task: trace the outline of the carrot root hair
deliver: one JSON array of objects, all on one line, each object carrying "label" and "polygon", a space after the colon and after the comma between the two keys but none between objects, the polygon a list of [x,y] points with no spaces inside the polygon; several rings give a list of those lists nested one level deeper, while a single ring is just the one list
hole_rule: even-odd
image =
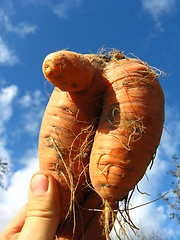
[{"label": "carrot root hair", "polygon": [[[56,142],[51,136],[50,139],[59,157],[56,159],[60,159],[64,165],[65,171],[61,171],[60,165],[58,161],[54,162],[51,163],[53,167],[52,166],[53,169],[56,173],[60,180],[63,177],[68,188],[70,192],[69,208],[65,217],[64,222],[68,219],[73,219],[73,235],[74,235],[76,227],[76,210],[81,216],[81,212],[80,210],[81,208],[78,199],[76,198],[76,194],[78,187],[80,179],[83,175],[85,180],[85,184],[83,188],[85,188],[89,187],[89,181],[87,172],[88,170],[88,165],[84,167],[81,173],[79,174],[78,179],[76,183],[74,183],[74,177],[72,163],[72,159],[79,162],[79,165],[84,164],[81,162],[81,158],[85,156],[91,147],[92,142],[88,140],[94,133],[93,125],[90,125],[86,128],[82,129],[82,131],[76,136],[75,137],[74,141],[70,147],[69,158],[69,163],[67,163],[63,157],[63,153],[62,155],[61,150],[56,143]],[[79,150],[76,156],[74,157],[71,156],[74,143],[76,139],[81,138],[81,134],[86,134],[86,137],[79,148]]]},{"label": "carrot root hair", "polygon": [[[116,204],[120,207],[117,207],[113,208],[107,200],[104,200],[104,214],[105,218],[104,223],[104,231],[106,238],[106,240],[111,240],[110,235],[112,231],[114,232],[117,238],[118,239],[122,239],[121,237],[123,236],[123,239],[129,240],[130,240],[127,231],[127,227],[131,229],[134,234],[136,234],[136,231],[140,229],[133,223],[133,222],[130,217],[129,210],[130,209],[129,207],[130,201],[133,195],[135,188],[134,188],[125,198]],[[121,203],[121,207],[120,205]]]},{"label": "carrot root hair", "polygon": [[111,212],[113,215],[113,211],[112,211],[110,206],[108,202],[109,201],[105,201],[104,208],[105,219],[104,223],[105,225],[104,229],[106,238],[106,240],[110,240],[110,235],[109,237],[110,231],[110,224]]}]

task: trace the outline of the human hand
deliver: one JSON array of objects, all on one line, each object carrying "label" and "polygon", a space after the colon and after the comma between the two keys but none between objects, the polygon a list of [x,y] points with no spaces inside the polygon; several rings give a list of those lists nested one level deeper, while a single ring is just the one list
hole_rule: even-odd
[{"label": "human hand", "polygon": [[105,239],[101,235],[102,231],[102,227],[100,219],[104,217],[102,212],[96,212],[88,211],[89,208],[98,208],[101,204],[100,198],[93,192],[88,195],[82,209],[88,209],[81,211],[81,215],[77,216],[76,221],[76,230],[73,236],[73,220],[65,223],[62,227],[58,228],[59,222],[59,216],[61,215],[60,202],[61,204],[60,194],[60,190],[56,181],[49,173],[44,171],[40,171],[33,175],[30,186],[28,203],[22,208],[9,224],[6,228],[0,235],[0,240],[9,240],[7,239],[19,240],[24,239],[22,240],[30,239],[37,240],[41,239],[46,240],[56,239],[60,240],[65,239],[85,239]]}]

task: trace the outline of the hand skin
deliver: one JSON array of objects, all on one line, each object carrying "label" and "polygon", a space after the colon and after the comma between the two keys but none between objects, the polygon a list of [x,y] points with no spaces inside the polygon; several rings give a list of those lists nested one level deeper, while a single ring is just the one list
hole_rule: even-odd
[{"label": "hand skin", "polygon": [[28,202],[17,214],[12,220],[6,228],[0,235],[0,240],[27,240],[31,239],[36,240],[68,240],[72,239],[77,240],[84,239],[89,240],[91,239],[96,240],[102,240],[106,237],[102,235],[103,229],[103,224],[100,223],[103,222],[104,216],[102,211],[97,212],[95,211],[91,211],[88,209],[95,209],[100,208],[101,204],[102,204],[100,199],[95,192],[89,192],[84,203],[83,207],[84,208],[80,210],[81,214],[77,214],[75,218],[76,226],[74,235],[72,234],[73,230],[74,223],[73,219],[66,222],[61,226],[59,228],[59,217],[61,212],[60,205],[60,190],[56,181],[48,172],[44,171],[40,171],[32,176],[29,192]]}]

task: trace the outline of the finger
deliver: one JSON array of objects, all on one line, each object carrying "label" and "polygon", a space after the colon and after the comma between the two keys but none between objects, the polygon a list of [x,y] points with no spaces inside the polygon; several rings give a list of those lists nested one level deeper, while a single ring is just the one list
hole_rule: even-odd
[{"label": "finger", "polygon": [[27,211],[25,223],[19,236],[18,240],[26,240],[31,239],[33,233],[33,240],[37,240],[41,239],[46,240],[50,240],[54,238],[57,227],[59,222],[60,210],[60,206],[59,191],[57,183],[55,179],[49,174],[41,171],[35,174],[32,178],[29,193],[29,197],[27,205]]},{"label": "finger", "polygon": [[81,238],[81,240],[85,239],[88,240],[96,239],[101,240],[105,240],[106,238],[106,237],[104,233],[104,213],[103,211],[101,212],[96,212],[96,213],[89,223],[84,233]]},{"label": "finger", "polygon": [[[98,194],[96,192],[92,191],[91,190],[88,194],[86,199],[82,207],[80,205],[80,211],[78,216],[77,219],[78,222],[82,222],[82,226],[83,226],[84,230],[84,232],[89,225],[89,224],[92,220],[97,214],[98,213],[102,213],[102,208],[101,210],[102,205],[102,201]],[[81,229],[79,229],[79,231],[81,234],[81,235],[83,234]]]},{"label": "finger", "polygon": [[1,240],[5,239],[9,239],[9,236],[14,236],[14,238],[17,234],[18,235],[22,228],[24,224],[26,216],[26,212],[27,206],[26,204],[24,207],[20,209],[20,210],[16,215],[11,221],[6,228],[2,233],[0,236],[0,238]]},{"label": "finger", "polygon": [[[89,225],[93,219],[94,219],[98,220],[94,223],[94,228],[97,230],[101,224],[101,219],[99,222],[98,219],[102,215],[102,210],[100,209],[102,205],[102,202],[100,198],[94,191],[91,191],[86,194],[86,199],[83,205],[84,206],[79,206],[77,215],[72,219],[71,220],[67,220],[64,224],[59,227],[57,234],[57,236],[59,240],[76,239],[80,239],[84,234],[87,229],[88,229]],[[73,235],[73,230],[75,226],[75,231]],[[90,234],[92,237],[91,233]]]},{"label": "finger", "polygon": [[98,240],[106,239],[102,237],[103,229],[103,225],[104,213],[102,209],[103,208],[103,204],[101,199],[97,193],[93,191],[92,191],[88,197],[87,198],[84,204],[82,209],[82,213],[81,213],[83,218],[84,232],[81,231],[81,233],[80,237],[77,238],[80,239],[87,239],[85,240],[92,239],[100,239]]}]

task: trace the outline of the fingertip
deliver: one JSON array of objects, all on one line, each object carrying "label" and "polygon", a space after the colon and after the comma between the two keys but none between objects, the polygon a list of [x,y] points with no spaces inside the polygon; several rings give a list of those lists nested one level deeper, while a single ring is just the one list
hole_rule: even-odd
[{"label": "fingertip", "polygon": [[49,184],[49,180],[48,176],[41,173],[38,173],[36,174],[32,177],[30,189],[31,189],[31,192],[34,196],[43,194],[44,193],[48,191]]},{"label": "fingertip", "polygon": [[[33,239],[42,239],[46,240],[53,239],[54,236],[59,223],[60,209],[60,199],[58,186],[57,182],[53,177],[48,171],[37,171],[32,177],[30,185],[29,196],[27,205],[27,209],[25,222],[21,232],[18,238],[23,240],[30,239],[31,233],[34,232],[36,233]],[[38,230],[41,229],[41,231]]]}]

